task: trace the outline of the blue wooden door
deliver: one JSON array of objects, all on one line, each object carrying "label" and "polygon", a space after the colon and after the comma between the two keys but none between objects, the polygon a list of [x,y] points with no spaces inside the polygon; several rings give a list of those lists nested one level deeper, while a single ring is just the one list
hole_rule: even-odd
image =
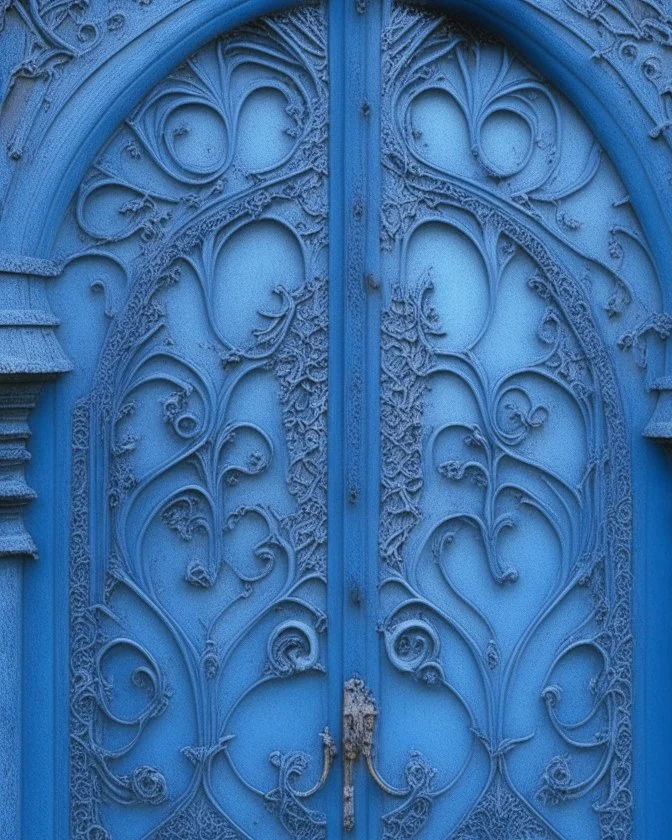
[{"label": "blue wooden door", "polygon": [[644,385],[662,361],[662,340],[671,331],[649,249],[618,174],[571,103],[498,39],[463,22],[389,0],[335,7],[312,5],[256,21],[213,40],[152,90],[101,150],[63,222],[57,248],[67,268],[51,299],[75,373],[52,389],[42,414],[56,417],[52,494],[61,524],[41,526],[57,548],[55,737],[39,716],[40,695],[28,700],[29,743],[51,742],[56,761],[55,818],[39,811],[40,781],[29,794],[29,838],[55,834],[75,840],[320,840],[337,837],[478,840],[625,840],[640,835],[645,764],[632,729],[645,718],[643,665],[644,639],[633,630],[633,602],[644,616],[643,567],[658,562],[667,543],[645,503],[652,475],[661,500],[671,493],[659,453],[640,437],[654,404]]},{"label": "blue wooden door", "polygon": [[[158,86],[113,138],[78,196],[76,212],[80,226],[93,238],[107,237],[123,256],[99,255],[109,262],[99,283],[108,319],[99,357],[89,359],[90,384],[74,405],[70,606],[70,804],[72,837],[233,838],[304,832],[323,836],[326,822],[307,789],[320,787],[320,759],[326,779],[333,752],[327,705],[327,331],[326,30],[323,10],[311,9],[259,23],[216,40]],[[115,289],[108,268],[129,269],[128,246],[140,245],[137,273]],[[89,251],[73,257],[73,273],[92,277]]]},{"label": "blue wooden door", "polygon": [[380,640],[380,775],[393,792],[382,817],[384,837],[518,838],[623,837],[631,835],[632,691],[630,466],[624,416],[604,328],[629,296],[619,278],[620,237],[634,222],[629,209],[615,221],[623,191],[572,108],[503,45],[451,21],[393,6],[383,21],[381,255],[383,287],[380,364],[381,482],[378,604]]}]

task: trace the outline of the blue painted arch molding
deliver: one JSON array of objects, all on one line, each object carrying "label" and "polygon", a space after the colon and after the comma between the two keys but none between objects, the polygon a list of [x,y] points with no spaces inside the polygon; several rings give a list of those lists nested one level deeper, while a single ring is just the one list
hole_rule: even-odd
[{"label": "blue painted arch molding", "polygon": [[669,150],[664,143],[652,141],[646,108],[605,63],[596,59],[593,50],[577,32],[555,20],[541,7],[514,0],[424,0],[422,5],[462,15],[497,34],[509,43],[574,104],[616,167],[629,192],[630,198],[654,254],[666,304],[672,300],[672,261],[669,256],[672,227],[672,203],[670,197],[672,170]]},{"label": "blue painted arch molding", "polygon": [[[49,257],[55,235],[67,205],[96,154],[117,125],[161,78],[213,37],[255,17],[301,4],[291,0],[187,0],[126,42],[77,79],[61,108],[51,114],[48,125],[39,124],[27,143],[33,152],[18,168],[8,187],[0,224],[0,240],[5,251]],[[534,5],[523,0],[420,0],[424,6],[467,17],[504,38],[574,103],[620,172],[655,257],[667,304],[672,300],[672,261],[668,256],[672,234],[672,153],[666,142],[652,140],[650,118],[636,91],[603,61],[595,60],[595,51],[577,31],[554,19],[541,2]],[[77,71],[76,60],[68,70]]]}]

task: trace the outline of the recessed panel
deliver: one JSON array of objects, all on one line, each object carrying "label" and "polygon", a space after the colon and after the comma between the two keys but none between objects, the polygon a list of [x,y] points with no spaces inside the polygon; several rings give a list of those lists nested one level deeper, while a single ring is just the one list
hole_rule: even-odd
[{"label": "recessed panel", "polygon": [[[623,840],[632,836],[631,775],[630,478],[625,430],[613,369],[612,336],[602,334],[605,289],[612,289],[611,319],[617,321],[633,301],[603,250],[611,239],[613,255],[623,250],[614,232],[631,226],[632,217],[612,196],[623,189],[582,122],[567,102],[496,39],[447,18],[389,1],[383,43],[383,184],[382,233],[384,296],[381,337],[381,475],[379,614],[381,664],[377,771],[386,784],[380,815],[382,837],[449,837],[453,840]],[[627,248],[633,266],[640,248]]]},{"label": "recessed panel", "polygon": [[74,258],[71,275],[76,281],[87,267],[100,267],[91,289],[104,295],[106,331],[99,356],[84,363],[91,381],[74,407],[70,606],[70,815],[72,840],[247,840],[281,835],[326,837],[323,784],[333,757],[327,686],[327,526],[326,517],[328,376],[327,183],[323,158],[308,153],[314,135],[326,137],[326,22],[323,8],[316,6],[252,23],[207,45],[149,93],[108,144],[80,190],[75,214],[94,245]]}]

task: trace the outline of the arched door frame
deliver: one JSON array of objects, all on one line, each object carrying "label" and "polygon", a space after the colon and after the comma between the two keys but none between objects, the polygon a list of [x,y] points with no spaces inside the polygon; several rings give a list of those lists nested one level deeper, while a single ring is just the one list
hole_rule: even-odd
[{"label": "arched door frame", "polygon": [[[58,344],[55,321],[46,302],[45,284],[58,282],[60,267],[53,247],[63,214],[95,156],[119,123],[155,84],[207,41],[255,17],[301,4],[295,0],[184,0],[158,12],[128,37],[120,36],[96,61],[75,57],[60,72],[69,96],[32,123],[5,193],[0,220],[0,279],[4,290],[0,300],[0,508],[0,673],[9,677],[0,686],[0,837],[21,838],[21,754],[22,564],[37,558],[37,550],[23,520],[24,509],[35,498],[25,479],[30,415],[42,383],[70,369],[68,360]],[[424,0],[432,8],[465,16],[506,39],[577,107],[618,170],[647,237],[661,283],[664,306],[672,310],[672,260],[668,257],[672,233],[671,171],[672,151],[665,138],[665,126],[656,126],[634,80],[632,84],[609,63],[597,56],[581,26],[588,30],[595,22],[586,15],[576,27],[554,19],[544,0]],[[672,438],[672,360],[668,359],[667,370],[657,386],[661,393],[651,437]],[[646,774],[647,802],[654,802],[666,778],[652,767]],[[343,6],[356,0],[332,0],[331,21],[343,25]],[[338,114],[332,112],[332,132],[343,130]],[[367,0],[357,0],[357,8],[366,9]],[[333,147],[343,148],[344,136]]]}]

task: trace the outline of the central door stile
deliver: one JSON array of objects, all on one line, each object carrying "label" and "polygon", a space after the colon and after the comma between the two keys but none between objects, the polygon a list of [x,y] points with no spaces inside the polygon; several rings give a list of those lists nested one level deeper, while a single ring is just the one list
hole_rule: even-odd
[{"label": "central door stile", "polygon": [[[377,680],[378,638],[370,629],[376,625],[377,547],[379,496],[379,424],[378,420],[380,305],[379,295],[380,99],[380,4],[359,0],[347,0],[329,5],[331,104],[330,137],[331,160],[330,229],[330,334],[329,491],[330,609],[332,634],[341,633],[342,647],[331,644],[332,659],[341,651],[341,662],[329,662],[333,682],[340,670],[342,684],[355,675],[364,675],[376,690]],[[346,836],[361,839],[377,835],[376,815],[368,812],[364,768],[356,767],[353,779],[357,804],[356,820]],[[343,829],[342,802],[330,803],[330,837],[340,836]]]}]

